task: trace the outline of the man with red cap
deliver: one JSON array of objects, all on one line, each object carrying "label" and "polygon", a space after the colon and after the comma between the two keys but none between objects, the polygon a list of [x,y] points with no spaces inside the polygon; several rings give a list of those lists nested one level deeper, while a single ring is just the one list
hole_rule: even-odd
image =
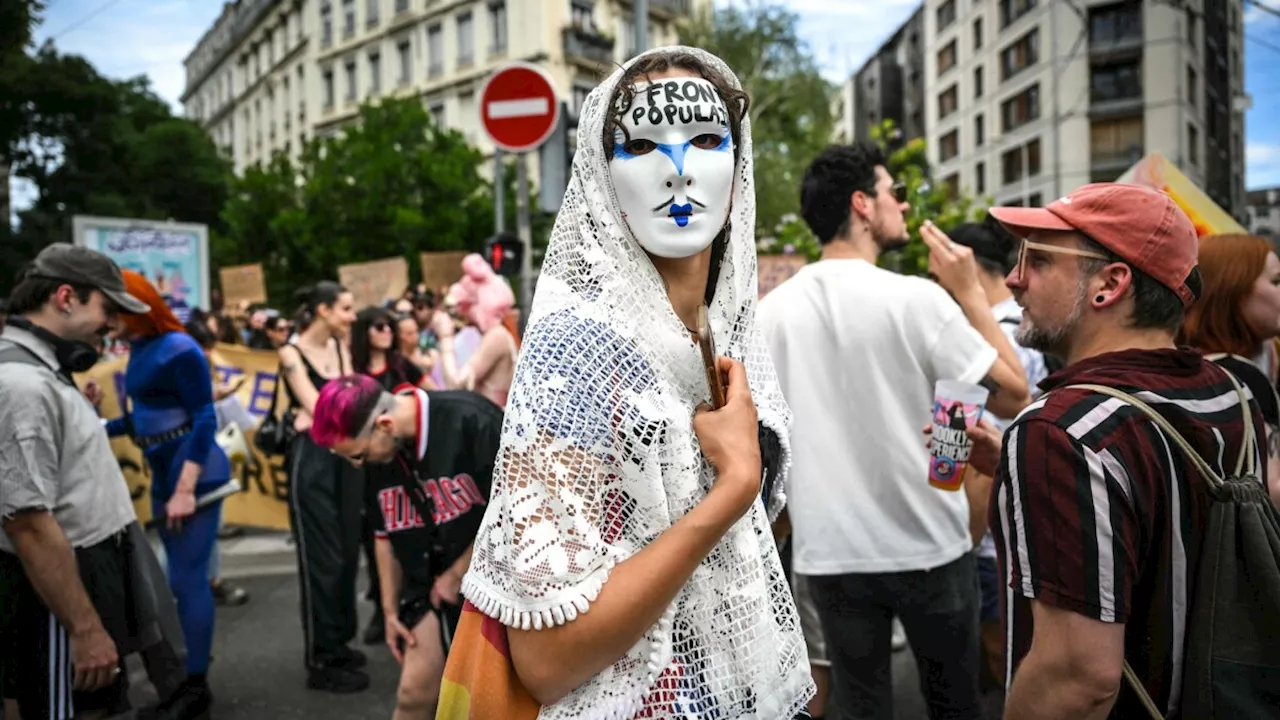
[{"label": "man with red cap", "polygon": [[[1108,386],[1139,397],[1163,416],[1223,476],[1250,438],[1235,384],[1221,368],[1173,342],[1185,309],[1199,295],[1198,238],[1192,223],[1165,193],[1134,185],[1108,183],[1085,186],[1043,208],[991,208],[991,214],[1022,241],[1018,264],[1006,281],[1024,311],[1017,338],[1021,344],[1065,359],[1066,367],[1040,383],[1046,394],[1029,406],[1005,432],[990,513],[1005,581],[1007,718],[1148,718],[1133,688],[1121,681],[1126,659],[1161,712],[1168,717],[1178,711],[1188,614],[1209,501],[1207,482],[1144,413],[1128,403],[1091,390],[1067,387],[1083,383]],[[1263,422],[1253,402],[1254,427]]]}]

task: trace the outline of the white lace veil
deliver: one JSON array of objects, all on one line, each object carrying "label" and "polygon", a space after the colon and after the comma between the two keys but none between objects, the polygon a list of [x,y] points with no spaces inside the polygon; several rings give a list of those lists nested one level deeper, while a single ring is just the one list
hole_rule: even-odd
[{"label": "white lace veil", "polygon": [[[594,601],[613,566],[637,552],[700,501],[714,481],[714,473],[702,458],[691,424],[693,409],[710,398],[699,352],[668,301],[662,279],[620,216],[602,138],[611,99],[624,70],[619,69],[588,96],[582,108],[572,175],[545,258],[513,382],[490,499],[462,592],[479,610],[515,628],[539,628],[571,621]],[[710,692],[718,711],[699,713],[690,699],[683,706],[687,717],[792,717],[808,695],[807,661],[793,606],[768,527],[781,508],[786,468],[790,465],[789,413],[756,322],[757,267],[754,234],[755,211],[750,123],[745,117],[735,141],[737,157],[727,241],[709,314],[718,352],[744,362],[761,421],[779,436],[783,456],[766,513],[760,502],[728,533],[646,637],[622,659],[542,714],[541,718],[630,717],[652,705],[654,685],[691,696]],[[678,47],[649,51],[690,53],[739,88],[738,80],[720,59],[696,48]]]}]

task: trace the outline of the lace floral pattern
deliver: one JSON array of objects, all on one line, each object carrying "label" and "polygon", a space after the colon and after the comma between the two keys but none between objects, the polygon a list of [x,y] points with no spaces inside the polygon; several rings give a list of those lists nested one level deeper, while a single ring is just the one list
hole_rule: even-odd
[{"label": "lace floral pattern", "polygon": [[[491,502],[478,535],[471,569],[463,582],[464,595],[483,612],[514,628],[542,628],[572,621],[593,603],[614,565],[636,553],[696,505],[714,483],[714,473],[702,457],[691,423],[694,408],[709,397],[699,352],[669,304],[660,277],[619,216],[601,138],[609,101],[623,71],[619,70],[590,94],[582,109],[573,173],[545,258],[506,413]],[[785,471],[790,462],[788,430],[791,418],[755,320],[757,277],[754,237],[755,208],[749,120],[743,122],[732,202],[730,237],[709,314],[719,351],[744,362],[760,418],[780,436],[784,450],[783,470],[767,506],[757,502],[705,559],[662,617],[622,659],[540,714],[541,718],[665,718],[790,720],[813,693],[804,642],[768,524],[782,508]],[[738,84],[721,60],[694,48],[678,48],[694,54]]]}]

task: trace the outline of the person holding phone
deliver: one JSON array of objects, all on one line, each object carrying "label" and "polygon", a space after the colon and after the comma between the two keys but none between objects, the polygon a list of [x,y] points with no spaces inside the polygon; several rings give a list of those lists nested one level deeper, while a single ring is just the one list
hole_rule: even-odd
[{"label": "person holding phone", "polygon": [[472,545],[487,503],[503,418],[501,409],[477,393],[465,391],[427,391],[403,383],[393,396],[376,378],[354,374],[327,383],[316,402],[311,435],[315,443],[365,468],[367,476],[367,513],[374,526],[385,641],[402,668],[394,720],[427,720],[434,718],[445,657],[461,611],[460,585],[472,555]]},{"label": "person holding phone", "polygon": [[[748,97],[724,61],[697,48],[667,47],[640,54],[594,90],[583,103],[573,174],[547,250],[509,397],[491,499],[462,588],[468,607],[504,624],[514,671],[547,720],[598,716],[789,719],[801,716],[814,689],[798,621],[769,524],[782,507],[791,417],[756,323],[755,209]],[[715,368],[726,386],[726,405],[715,410],[697,329],[699,309],[705,306],[716,348]]]}]

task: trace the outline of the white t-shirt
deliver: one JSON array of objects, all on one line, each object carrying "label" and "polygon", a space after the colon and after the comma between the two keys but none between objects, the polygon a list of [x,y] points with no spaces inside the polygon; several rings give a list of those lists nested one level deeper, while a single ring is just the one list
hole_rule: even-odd
[{"label": "white t-shirt", "polygon": [[953,561],[972,548],[966,493],[938,490],[928,484],[929,456],[922,430],[930,423],[935,383],[945,378],[977,383],[987,375],[998,354],[968,322],[960,308],[942,288],[927,279],[897,275],[861,260],[826,260],[806,266],[760,301],[758,316],[785,396],[794,414],[792,433],[793,462],[786,491],[794,536],[793,568],[804,575],[895,572],[930,569]]}]

